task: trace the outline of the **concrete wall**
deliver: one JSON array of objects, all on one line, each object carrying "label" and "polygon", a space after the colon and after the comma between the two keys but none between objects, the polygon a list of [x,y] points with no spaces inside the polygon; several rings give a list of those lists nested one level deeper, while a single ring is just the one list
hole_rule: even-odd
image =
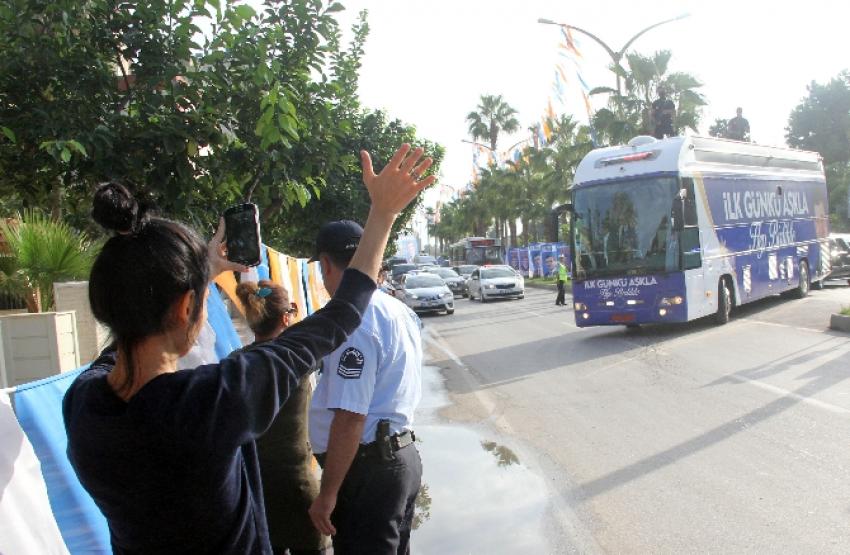
[{"label": "concrete wall", "polygon": [[56,307],[57,311],[74,311],[76,315],[76,323],[80,357],[80,363],[86,364],[94,360],[97,356],[108,343],[109,339],[109,331],[95,319],[91,311],[88,296],[88,281],[83,281],[72,282],[54,283],[54,290]]},{"label": "concrete wall", "polygon": [[3,345],[1,350],[3,358],[1,387],[17,386],[79,367],[80,363],[74,312],[50,312],[46,313],[9,315],[0,318],[0,333]]}]

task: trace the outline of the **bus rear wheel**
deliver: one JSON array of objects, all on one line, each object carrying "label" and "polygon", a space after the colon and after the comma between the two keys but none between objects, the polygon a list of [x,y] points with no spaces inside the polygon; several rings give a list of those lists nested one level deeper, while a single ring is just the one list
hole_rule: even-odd
[{"label": "bus rear wheel", "polygon": [[798,286],[793,291],[793,296],[796,298],[801,299],[809,295],[810,287],[810,280],[808,266],[805,261],[800,261],[798,268]]},{"label": "bus rear wheel", "polygon": [[726,324],[730,319],[732,305],[731,294],[728,283],[726,279],[721,279],[718,288],[718,305],[717,312],[715,316],[715,322],[719,325]]}]

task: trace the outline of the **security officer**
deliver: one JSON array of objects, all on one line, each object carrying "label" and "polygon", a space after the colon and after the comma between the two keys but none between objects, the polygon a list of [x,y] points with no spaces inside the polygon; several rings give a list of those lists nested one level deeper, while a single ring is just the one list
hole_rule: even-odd
[{"label": "security officer", "polygon": [[[319,531],[332,536],[335,555],[408,553],[410,533],[417,495],[420,487],[422,467],[412,428],[413,414],[420,400],[422,353],[419,321],[413,312],[397,299],[376,290],[359,327],[340,348],[323,359],[320,378],[312,400],[309,422],[310,441],[323,472],[319,494],[308,512]],[[356,222],[344,220],[325,224],[318,233],[314,260],[319,260],[326,289],[333,294],[360,240],[362,229]]]},{"label": "security officer", "polygon": [[559,257],[557,268],[557,289],[558,291],[555,304],[558,306],[565,306],[565,287],[568,275],[565,261],[565,257],[562,253]]}]

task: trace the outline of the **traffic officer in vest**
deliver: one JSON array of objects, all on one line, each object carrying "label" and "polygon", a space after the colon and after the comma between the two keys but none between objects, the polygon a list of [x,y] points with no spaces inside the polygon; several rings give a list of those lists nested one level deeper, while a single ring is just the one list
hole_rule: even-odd
[{"label": "traffic officer in vest", "polygon": [[[409,553],[409,538],[422,471],[420,456],[414,444],[413,414],[421,398],[421,369],[423,360],[419,319],[407,306],[391,296],[375,291],[359,327],[341,347],[323,359],[319,381],[312,400],[309,418],[309,431],[312,448],[323,471],[319,495],[308,511],[319,532],[332,535],[335,555]],[[344,220],[325,224],[318,233],[314,258],[320,262],[325,287],[330,294],[334,293],[361,237],[362,229],[356,222]]]},{"label": "traffic officer in vest", "polygon": [[555,304],[558,306],[565,306],[565,288],[568,275],[567,272],[567,268],[565,262],[565,256],[560,253],[557,268],[557,289],[558,291]]}]

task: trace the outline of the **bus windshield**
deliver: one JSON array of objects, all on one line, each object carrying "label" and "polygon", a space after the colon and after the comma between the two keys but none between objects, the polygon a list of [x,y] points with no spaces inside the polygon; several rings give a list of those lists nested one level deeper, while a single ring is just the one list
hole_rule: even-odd
[{"label": "bus windshield", "polygon": [[672,176],[656,176],[624,180],[576,189],[574,197],[574,248],[577,277],[584,279],[603,276],[644,274],[674,270],[678,269],[678,245],[675,241],[676,234],[671,233],[671,207],[678,190],[678,180]]}]

